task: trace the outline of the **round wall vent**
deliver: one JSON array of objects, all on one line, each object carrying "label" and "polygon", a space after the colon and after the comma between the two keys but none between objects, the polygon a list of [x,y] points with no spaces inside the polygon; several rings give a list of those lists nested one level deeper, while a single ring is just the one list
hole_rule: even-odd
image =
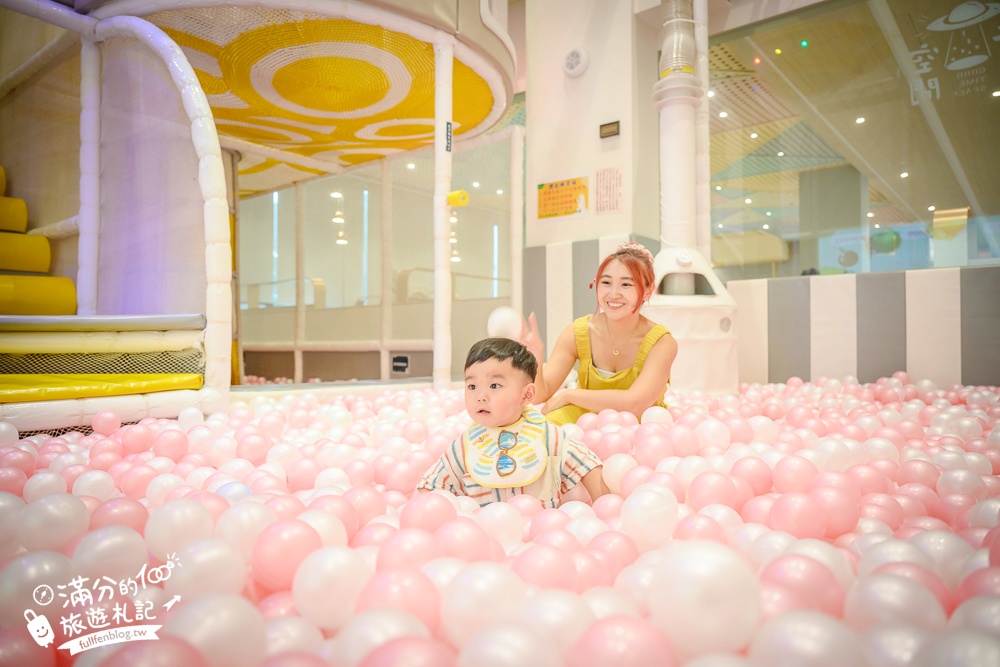
[{"label": "round wall vent", "polygon": [[585,49],[578,47],[570,50],[566,55],[564,59],[563,68],[566,75],[573,78],[581,76],[586,70],[589,64],[589,54]]}]

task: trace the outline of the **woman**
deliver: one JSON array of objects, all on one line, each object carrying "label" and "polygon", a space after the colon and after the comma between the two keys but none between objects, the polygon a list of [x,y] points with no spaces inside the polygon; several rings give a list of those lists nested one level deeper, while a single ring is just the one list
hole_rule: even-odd
[{"label": "woman", "polygon": [[[664,326],[654,323],[639,313],[640,307],[647,302],[654,288],[653,256],[647,249],[638,243],[629,243],[621,246],[603,261],[591,286],[597,289],[597,313],[578,318],[561,332],[549,360],[543,364],[544,351],[534,314],[530,315],[521,339],[538,361],[535,403],[546,402],[542,411],[555,424],[575,423],[582,414],[609,409],[631,412],[637,416],[653,405],[663,406],[663,395],[669,382],[671,366],[677,354],[677,343]],[[556,394],[576,361],[579,361],[579,387]]]}]

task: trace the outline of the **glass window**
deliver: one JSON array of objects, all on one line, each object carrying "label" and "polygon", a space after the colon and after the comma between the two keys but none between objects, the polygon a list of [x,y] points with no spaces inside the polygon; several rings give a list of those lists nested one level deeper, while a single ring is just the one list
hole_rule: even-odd
[{"label": "glass window", "polygon": [[711,164],[713,261],[723,279],[823,273],[850,273],[1000,263],[1000,190],[994,183],[1000,156],[1000,20],[992,4],[951,0],[876,0],[829,3],[714,39],[710,51]]}]

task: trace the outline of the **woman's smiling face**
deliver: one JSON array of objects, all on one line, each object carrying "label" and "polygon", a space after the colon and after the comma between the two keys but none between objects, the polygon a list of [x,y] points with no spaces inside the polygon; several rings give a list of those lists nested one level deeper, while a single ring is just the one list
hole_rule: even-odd
[{"label": "woman's smiling face", "polygon": [[641,289],[636,283],[628,269],[623,263],[616,259],[609,261],[598,281],[597,291],[598,303],[608,316],[614,319],[618,317],[630,315],[638,310],[644,295],[641,293]]}]

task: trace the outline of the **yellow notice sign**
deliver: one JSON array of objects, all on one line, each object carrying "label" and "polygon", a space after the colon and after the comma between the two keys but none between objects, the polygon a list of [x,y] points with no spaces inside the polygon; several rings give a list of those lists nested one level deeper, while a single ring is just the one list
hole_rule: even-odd
[{"label": "yellow notice sign", "polygon": [[588,212],[589,202],[588,177],[577,177],[560,181],[538,184],[538,218],[541,219],[581,214]]}]

